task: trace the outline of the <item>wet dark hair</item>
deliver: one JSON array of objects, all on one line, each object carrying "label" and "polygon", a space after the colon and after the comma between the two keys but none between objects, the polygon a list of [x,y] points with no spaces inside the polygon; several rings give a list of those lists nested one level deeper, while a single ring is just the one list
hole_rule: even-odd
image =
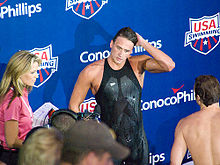
[{"label": "wet dark hair", "polygon": [[138,41],[136,33],[129,27],[125,27],[121,29],[120,29],[114,37],[113,40],[114,43],[118,36],[119,37],[120,36],[125,38],[129,40],[130,40],[135,46]]},{"label": "wet dark hair", "polygon": [[214,76],[210,75],[201,75],[195,79],[195,86],[194,84],[195,93],[196,97],[198,95],[200,96],[201,100],[205,106],[208,106],[213,104],[219,102],[220,94],[220,87],[219,82]]}]

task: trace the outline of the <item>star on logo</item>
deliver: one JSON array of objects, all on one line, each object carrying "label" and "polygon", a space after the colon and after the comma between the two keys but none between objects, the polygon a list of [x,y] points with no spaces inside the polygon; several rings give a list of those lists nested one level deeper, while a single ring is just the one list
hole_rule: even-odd
[{"label": "star on logo", "polygon": [[202,44],[207,45],[208,41],[206,40],[202,42],[204,43]]},{"label": "star on logo", "polygon": [[[108,0],[66,0],[66,6],[65,10],[68,11],[68,10],[72,10],[73,13],[85,19],[89,19],[96,15],[102,8],[104,5],[108,3]],[[2,0],[0,0],[0,1],[4,1]]]},{"label": "star on logo", "polygon": [[90,6],[88,3],[85,7],[87,11],[90,7]]}]

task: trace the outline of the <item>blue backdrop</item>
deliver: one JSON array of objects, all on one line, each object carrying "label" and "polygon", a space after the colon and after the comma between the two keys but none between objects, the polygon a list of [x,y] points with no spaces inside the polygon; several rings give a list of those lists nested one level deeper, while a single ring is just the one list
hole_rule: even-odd
[{"label": "blue backdrop", "polygon": [[[220,48],[219,44],[220,32],[220,21],[219,17],[220,5],[219,0],[211,0],[213,1],[201,0],[176,1],[168,0],[141,0],[137,1],[127,0],[116,1],[110,0],[57,0],[53,1],[35,0],[0,0],[0,69],[1,75],[9,59],[17,50],[29,50],[41,57],[43,61],[39,71],[39,77],[33,90],[29,96],[31,106],[34,111],[46,102],[50,102],[59,108],[67,108],[72,91],[77,78],[80,72],[84,67],[93,62],[109,56],[110,52],[109,44],[116,32],[123,27],[128,26],[140,34],[153,45],[168,54],[176,62],[176,67],[172,72],[168,73],[154,74],[146,73],[142,98],[142,106],[144,125],[150,149],[150,164],[168,164],[174,136],[175,126],[180,119],[200,109],[196,104],[192,90],[195,77],[202,74],[211,74],[220,79],[219,71],[220,67]],[[95,104],[95,101],[90,91],[82,108],[92,110]],[[135,47],[133,54],[149,54],[139,47]],[[188,161],[189,157],[188,153],[184,161]]]}]

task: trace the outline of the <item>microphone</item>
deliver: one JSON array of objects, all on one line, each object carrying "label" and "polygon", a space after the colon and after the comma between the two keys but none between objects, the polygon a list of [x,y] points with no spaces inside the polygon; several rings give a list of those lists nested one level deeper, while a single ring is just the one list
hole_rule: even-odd
[{"label": "microphone", "polygon": [[94,114],[94,119],[98,121],[99,123],[101,121],[100,117],[101,119],[101,109],[100,105],[97,104],[95,107],[93,114]]},{"label": "microphone", "polygon": [[91,118],[91,113],[87,111],[89,110],[85,109],[84,112],[81,112],[77,113],[78,117],[78,120],[85,120]]},{"label": "microphone", "polygon": [[95,107],[94,112],[90,112],[86,109],[85,111],[81,113],[77,113],[78,115],[78,120],[86,120],[93,119],[99,122],[100,122],[100,120],[101,110],[100,105],[97,104]]}]

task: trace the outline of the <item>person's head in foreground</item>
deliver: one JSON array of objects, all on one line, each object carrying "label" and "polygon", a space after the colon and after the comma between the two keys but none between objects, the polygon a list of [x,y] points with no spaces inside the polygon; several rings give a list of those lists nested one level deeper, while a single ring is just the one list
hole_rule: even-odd
[{"label": "person's head in foreground", "polygon": [[220,92],[220,87],[219,82],[214,76],[210,75],[202,75],[198,77],[195,80],[194,88],[195,92],[196,100],[198,104],[201,108],[205,106],[207,107],[215,103],[217,103],[219,102]]},{"label": "person's head in foreground", "polygon": [[193,160],[194,164],[201,165],[212,164],[212,165],[216,164],[220,164],[220,146],[219,148],[220,140],[220,110],[219,105],[220,91],[220,87],[219,82],[214,76],[210,75],[201,75],[196,78],[195,81],[194,87],[196,99],[197,104],[200,106],[200,111],[194,113],[180,120],[177,125],[175,131],[175,136],[171,152],[170,159],[170,165],[180,165],[184,158],[185,154],[188,148],[190,153]]},{"label": "person's head in foreground", "polygon": [[64,143],[63,152],[61,157],[62,165],[88,165],[86,164],[93,165],[113,165],[112,158],[116,159],[121,160],[127,157],[130,152],[128,148],[123,146],[116,141],[114,133],[110,130],[108,126],[103,123],[99,123],[94,120],[90,120],[86,121],[80,120],[75,123],[70,129],[68,129],[64,135]]},{"label": "person's head in foreground", "polygon": [[74,111],[66,109],[59,109],[61,110],[56,110],[51,116],[48,122],[49,125],[56,128],[57,129],[61,132],[63,133],[71,127],[76,121],[78,116],[77,115]]},{"label": "person's head in foreground", "polygon": [[61,152],[63,144],[63,138],[62,133],[61,133],[57,130],[53,128],[42,128],[44,129],[39,129],[37,130],[27,138],[19,153],[19,165],[59,165],[60,162]]}]

